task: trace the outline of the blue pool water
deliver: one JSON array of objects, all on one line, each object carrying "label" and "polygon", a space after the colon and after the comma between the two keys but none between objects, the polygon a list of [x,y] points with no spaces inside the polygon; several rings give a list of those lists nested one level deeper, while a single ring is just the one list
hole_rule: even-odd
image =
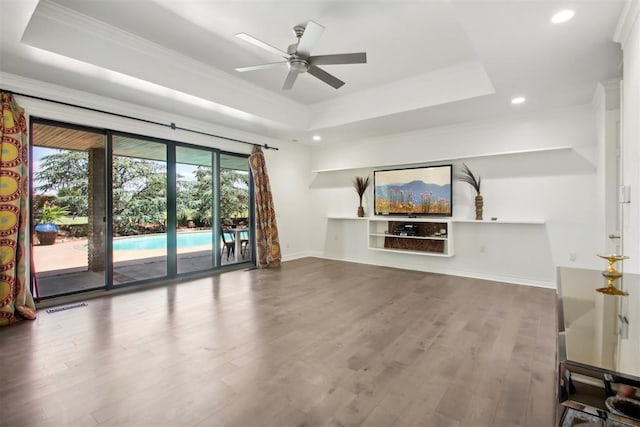
[{"label": "blue pool water", "polygon": [[[113,240],[113,250],[138,250],[165,249],[167,244],[167,238],[166,234],[156,234],[154,235],[119,238]],[[177,244],[178,248],[182,248],[196,246],[212,246],[212,231],[205,231],[201,232],[177,233]]]}]

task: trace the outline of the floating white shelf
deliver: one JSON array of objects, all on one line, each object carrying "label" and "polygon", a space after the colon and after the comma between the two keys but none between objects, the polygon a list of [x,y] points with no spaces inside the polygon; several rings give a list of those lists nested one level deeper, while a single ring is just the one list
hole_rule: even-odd
[{"label": "floating white shelf", "polygon": [[451,222],[451,217],[419,217],[415,218],[406,216],[390,216],[382,215],[380,216],[368,217],[367,219],[370,221],[392,221],[413,222],[444,223]]},{"label": "floating white shelf", "polygon": [[365,220],[370,219],[366,217],[362,217],[344,216],[328,216],[325,218],[333,220]]},{"label": "floating white shelf", "polygon": [[382,164],[384,165],[363,165],[348,167],[344,167],[312,170],[312,173],[322,173],[361,169],[393,168],[400,167],[404,168],[428,164],[447,162],[453,162],[476,158],[480,158],[517,155],[561,151],[567,151],[573,148],[570,146],[557,147],[509,151],[481,154],[474,154],[461,156],[436,159],[430,159],[427,161],[416,163]]},{"label": "floating white shelf", "polygon": [[451,217],[444,217],[440,218],[436,217],[418,218],[399,217],[389,216],[365,217],[339,216],[327,216],[326,219],[337,220],[358,220],[381,221],[394,221],[417,222],[447,222],[447,221],[456,223],[493,224],[511,224],[534,225],[542,225],[546,223],[546,220],[542,219],[515,219],[481,220],[468,219]]},{"label": "floating white shelf", "polygon": [[536,225],[545,224],[546,221],[543,219],[537,219],[515,220],[508,220],[510,219],[504,220],[499,219],[497,220],[482,220],[464,219],[460,219],[452,218],[451,222],[464,223],[489,224],[487,223],[496,224],[513,224],[532,225]]}]

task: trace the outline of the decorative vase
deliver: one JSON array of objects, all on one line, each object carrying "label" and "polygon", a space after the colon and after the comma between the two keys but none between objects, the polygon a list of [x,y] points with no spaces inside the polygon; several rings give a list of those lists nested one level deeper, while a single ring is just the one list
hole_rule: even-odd
[{"label": "decorative vase", "polygon": [[483,199],[482,195],[478,194],[475,198],[475,209],[476,215],[475,219],[478,220],[483,220]]},{"label": "decorative vase", "polygon": [[364,217],[364,210],[363,206],[359,206],[357,212],[357,216],[360,217]]},{"label": "decorative vase", "polygon": [[55,224],[51,223],[44,224],[39,224],[35,226],[36,235],[41,246],[42,245],[53,245],[55,242],[57,236],[58,228]]}]

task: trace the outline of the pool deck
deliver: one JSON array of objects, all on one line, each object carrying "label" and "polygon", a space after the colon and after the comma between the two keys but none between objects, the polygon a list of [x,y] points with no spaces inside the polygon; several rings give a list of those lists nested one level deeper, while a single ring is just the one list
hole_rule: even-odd
[{"label": "pool deck", "polygon": [[[36,271],[40,273],[74,268],[87,267],[87,260],[88,254],[87,243],[87,239],[79,239],[66,242],[58,242],[52,245],[36,245],[33,247],[34,253],[34,258]],[[166,249],[150,249],[146,250],[115,250],[113,253],[114,263],[133,260],[142,260],[148,258],[165,257],[167,252]],[[204,245],[185,248],[178,248],[177,254],[207,251],[211,251],[211,245]]]},{"label": "pool deck", "polygon": [[[40,291],[40,297],[44,297],[83,290],[104,288],[104,272],[94,272],[88,271],[88,261],[87,239],[78,239],[65,242],[57,242],[52,245],[33,245],[34,266]],[[114,260],[113,277],[114,285],[128,283],[158,277],[164,277],[166,273],[166,249],[149,249],[147,250],[115,250],[113,254]],[[178,273],[201,271],[211,268],[212,262],[211,245],[180,248],[177,249],[178,259]],[[233,255],[228,258],[225,253],[221,260],[222,265],[226,265],[251,260],[250,253],[237,261]]]}]

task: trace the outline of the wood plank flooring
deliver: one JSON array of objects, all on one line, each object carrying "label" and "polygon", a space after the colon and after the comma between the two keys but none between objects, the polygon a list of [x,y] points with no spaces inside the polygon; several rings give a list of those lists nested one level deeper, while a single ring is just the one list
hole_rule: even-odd
[{"label": "wood plank flooring", "polygon": [[0,329],[0,426],[301,426],[553,426],[555,402],[555,291],[551,290],[327,260],[308,258],[284,263],[280,270],[237,271],[171,286],[89,300],[87,306],[49,314],[41,309],[38,320]]}]

